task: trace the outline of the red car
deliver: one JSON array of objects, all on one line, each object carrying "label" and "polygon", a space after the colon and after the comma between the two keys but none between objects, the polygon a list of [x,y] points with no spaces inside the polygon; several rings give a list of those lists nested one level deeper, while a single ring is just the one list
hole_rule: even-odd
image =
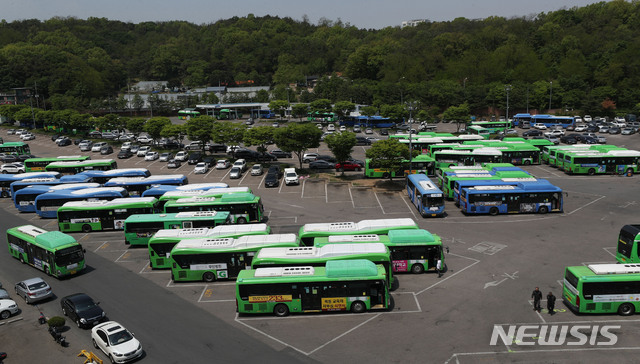
[{"label": "red car", "polygon": [[337,163],[334,168],[338,171],[359,171],[363,168],[358,164],[350,161],[344,161],[346,162]]}]

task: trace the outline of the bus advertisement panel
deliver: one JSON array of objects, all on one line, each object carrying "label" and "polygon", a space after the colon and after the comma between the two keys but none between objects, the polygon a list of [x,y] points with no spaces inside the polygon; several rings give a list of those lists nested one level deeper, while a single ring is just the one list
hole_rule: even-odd
[{"label": "bus advertisement panel", "polygon": [[367,260],[338,260],[326,262],[325,267],[300,266],[295,267],[263,268],[241,271],[236,283],[236,299],[239,314],[259,314],[272,313],[276,316],[283,317],[292,313],[347,311],[361,313],[370,310],[387,310],[390,304],[390,296],[384,267]]},{"label": "bus advertisement panel", "polygon": [[402,165],[399,170],[391,170],[388,168],[383,168],[370,159],[365,159],[365,177],[372,178],[383,178],[404,177],[409,174],[416,173],[426,174],[430,176],[435,176],[435,166],[433,158],[424,154],[415,156],[411,161],[407,160],[403,160]]},{"label": "bus advertisement panel", "polygon": [[81,231],[87,233],[92,231],[115,230],[123,230],[125,220],[130,216],[134,214],[153,214],[158,200],[152,197],[146,198],[118,198],[108,201],[104,200],[98,201],[76,201],[68,202],[59,208],[57,214],[59,230],[63,232],[77,232]]},{"label": "bus advertisement panel", "polygon": [[72,237],[58,231],[47,231],[31,225],[25,225],[7,229],[7,235],[8,247],[11,255],[22,263],[26,263],[42,271],[48,275],[52,275],[58,278],[76,274],[86,268],[83,247]]},{"label": "bus advertisement panel", "polygon": [[389,231],[403,229],[419,229],[417,224],[412,218],[397,218],[395,219],[379,219],[363,220],[359,222],[343,222],[321,223],[311,223],[303,225],[299,231],[299,235],[300,245],[305,246],[313,246],[315,237],[327,237],[333,235],[373,234],[388,234]]},{"label": "bus advertisement panel", "polygon": [[62,184],[52,186],[48,185],[39,185],[31,186],[18,190],[13,197],[15,207],[21,212],[32,213],[36,213],[35,201],[38,196],[44,193],[62,190],[76,190],[90,188],[97,188],[101,185],[97,183],[64,183]]},{"label": "bus advertisement panel", "polygon": [[[205,239],[217,237],[222,238],[236,238],[247,235],[265,235],[270,234],[271,230],[269,226],[263,223],[257,224],[235,225],[221,225],[210,228],[163,229],[158,231],[150,238],[148,242],[150,265],[152,269],[171,269],[170,253],[174,246],[181,240],[194,239]],[[189,213],[180,213],[184,215]]]},{"label": "bus advertisement panel", "polygon": [[413,174],[408,176],[406,181],[408,197],[421,215],[423,217],[434,217],[443,216],[445,207],[443,192],[426,176],[422,174]]}]

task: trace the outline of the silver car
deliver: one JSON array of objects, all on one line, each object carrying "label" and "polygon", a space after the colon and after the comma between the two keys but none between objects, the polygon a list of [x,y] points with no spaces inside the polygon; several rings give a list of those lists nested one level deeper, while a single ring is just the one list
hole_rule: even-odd
[{"label": "silver car", "polygon": [[239,167],[235,166],[230,170],[229,174],[229,178],[233,179],[237,179],[241,177],[242,175],[242,169]]},{"label": "silver car", "polygon": [[53,296],[52,288],[41,278],[37,277],[29,279],[16,283],[15,288],[16,294],[24,298],[26,303],[31,303],[47,299]]}]

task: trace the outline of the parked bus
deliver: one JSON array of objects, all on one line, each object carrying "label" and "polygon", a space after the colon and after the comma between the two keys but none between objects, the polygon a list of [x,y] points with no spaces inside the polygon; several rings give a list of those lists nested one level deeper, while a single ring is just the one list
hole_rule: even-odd
[{"label": "parked bus", "polygon": [[264,218],[264,210],[261,198],[250,193],[233,193],[231,194],[226,194],[218,198],[214,197],[208,197],[198,198],[200,197],[185,198],[166,202],[164,205],[164,212],[169,213],[189,211],[226,211],[230,212],[231,223],[240,224],[251,222],[262,222]]},{"label": "parked bus", "polygon": [[65,184],[51,185],[35,185],[20,189],[13,196],[14,204],[18,211],[28,213],[36,213],[35,201],[38,196],[44,193],[62,190],[76,190],[88,188],[96,188],[101,186],[97,183],[63,183]]},{"label": "parked bus", "polygon": [[513,116],[513,123],[514,127],[519,127],[523,129],[529,129],[531,126],[532,115],[528,113],[519,113]]},{"label": "parked bus", "polygon": [[518,183],[518,185],[501,185],[479,186],[463,188],[460,194],[460,209],[466,214],[487,214],[494,215],[508,213],[539,213],[544,214],[548,212],[563,212],[562,189],[549,183],[545,180],[539,180],[535,182],[523,183]]},{"label": "parked bus", "polygon": [[252,269],[275,267],[307,266],[320,267],[324,267],[327,261],[365,259],[371,261],[375,264],[384,266],[386,271],[388,287],[392,287],[393,279],[393,270],[391,262],[389,249],[383,243],[359,243],[355,244],[328,244],[321,247],[299,247],[277,248],[264,248],[258,251],[252,262]]},{"label": "parked bus", "polygon": [[545,114],[541,114],[537,115],[533,115],[531,118],[531,122],[534,126],[538,124],[543,124],[548,128],[554,126],[560,126],[565,129],[569,126],[575,126],[575,121],[574,117],[568,116],[556,116]]},{"label": "parked bus", "polygon": [[435,175],[435,168],[434,159],[427,155],[421,154],[413,158],[410,164],[409,160],[404,160],[400,169],[394,171],[387,168],[382,168],[374,163],[371,159],[365,159],[365,177],[372,178],[402,177],[412,173],[419,173],[431,176]]},{"label": "parked bus", "polygon": [[97,188],[88,188],[77,190],[64,190],[47,192],[37,196],[35,201],[36,213],[42,218],[56,218],[58,209],[67,202],[85,200],[91,201],[98,200],[111,200],[117,198],[128,197],[127,191],[123,188],[119,187],[99,187]]},{"label": "parked bus", "polygon": [[203,198],[221,198],[224,194],[241,193],[252,193],[252,190],[248,187],[230,187],[226,188],[216,188],[204,190],[182,190],[168,191],[159,197],[159,208],[162,208],[166,202],[176,200],[187,198],[192,198],[196,197]]},{"label": "parked bus", "polygon": [[142,197],[154,197],[158,198],[167,192],[172,191],[186,191],[203,190],[207,190],[215,188],[229,188],[228,184],[224,183],[198,183],[196,184],[189,184],[181,186],[169,185],[159,185],[153,186],[142,193]]},{"label": "parked bus", "polygon": [[212,282],[216,280],[237,278],[239,272],[245,269],[251,269],[251,261],[259,249],[267,247],[298,247],[296,234],[271,234],[269,235],[249,235],[236,238],[223,238],[193,239],[183,240],[174,246],[170,253],[172,276],[172,281],[199,281]]},{"label": "parked bus", "polygon": [[140,197],[143,193],[145,191],[155,185],[169,185],[180,186],[188,184],[188,180],[186,176],[181,174],[177,174],[173,175],[154,175],[146,177],[119,177],[110,179],[104,183],[104,187],[122,187],[126,189],[131,197]]},{"label": "parked bus", "polygon": [[327,237],[333,235],[373,234],[388,234],[389,231],[403,229],[419,229],[417,224],[412,218],[396,218],[394,219],[381,219],[363,220],[359,222],[310,223],[302,226],[299,231],[299,235],[300,245],[305,246],[313,246],[315,237]]},{"label": "parked bus", "polygon": [[71,161],[55,162],[48,164],[45,168],[46,171],[50,171],[59,172],[63,174],[75,174],[80,173],[84,171],[91,170],[96,170],[103,171],[117,169],[117,162],[112,159],[104,159],[102,160],[93,160],[77,161],[75,162]]},{"label": "parked bus", "polygon": [[87,233],[92,231],[115,230],[123,230],[125,220],[130,216],[136,214],[153,214],[158,200],[152,197],[146,198],[117,198],[112,200],[88,201],[74,201],[68,202],[59,208],[57,214],[59,230],[63,232],[77,232],[81,231]]},{"label": "parked bus", "polygon": [[502,153],[500,150],[493,148],[479,148],[472,150],[444,150],[434,153],[434,156],[436,169],[449,167],[458,165],[461,166],[481,166],[486,163],[494,163],[502,161]]},{"label": "parked bus", "polygon": [[212,228],[229,222],[229,213],[222,211],[190,211],[190,212],[151,214],[137,214],[127,217],[124,223],[124,230],[125,244],[147,246],[150,238],[158,231],[166,229],[177,229]]},{"label": "parked bus", "polygon": [[479,125],[472,125],[468,127],[467,126],[466,130],[468,134],[472,135],[476,135],[481,137],[484,139],[489,139],[489,138],[491,134],[491,130]]},{"label": "parked bus", "polygon": [[624,264],[635,263],[640,263],[640,258],[638,250],[638,244],[640,241],[640,225],[634,225],[625,225],[621,228],[618,239],[617,247],[616,260],[620,263]]},{"label": "parked bus", "polygon": [[125,169],[99,170],[88,170],[80,173],[77,175],[83,175],[91,177],[93,181],[102,184],[113,178],[126,177],[147,177],[151,175],[148,169],[144,168],[127,168]]},{"label": "parked bus", "polygon": [[52,275],[58,278],[76,274],[82,271],[85,267],[84,248],[72,237],[58,231],[47,231],[38,227],[30,225],[24,225],[22,226],[14,227],[7,230],[7,238],[9,251],[12,256],[22,262],[30,265],[42,271],[48,275]]},{"label": "parked bus", "polygon": [[460,191],[464,188],[468,188],[478,186],[516,185],[519,183],[524,183],[535,182],[540,181],[532,176],[528,177],[505,178],[493,179],[495,178],[487,179],[476,179],[472,178],[455,180],[454,182],[453,195],[453,200],[455,205],[459,207],[460,205]]},{"label": "parked bus", "polygon": [[563,150],[590,150],[590,145],[586,144],[577,144],[575,145],[554,145],[544,146],[542,150],[541,157],[541,162],[549,165],[553,167],[557,167],[556,164],[556,152]]},{"label": "parked bus", "polygon": [[385,234],[338,235],[334,235],[326,237],[319,237],[314,239],[314,246],[318,247],[322,247],[328,244],[361,243],[381,243],[385,245],[389,248],[394,272],[410,272],[418,274],[431,270],[435,271],[437,267],[438,259],[441,263],[441,270],[445,267],[444,253],[442,247],[442,242],[440,237],[423,229],[400,229],[398,230],[392,230]]},{"label": "parked bus", "polygon": [[428,154],[429,148],[430,146],[435,144],[458,143],[462,143],[466,141],[474,141],[483,140],[485,137],[478,135],[462,134],[455,136],[451,134],[434,136],[420,136],[408,138],[401,137],[410,135],[408,134],[400,134],[398,139],[399,143],[407,145],[411,144],[412,150],[420,151],[421,154]]},{"label": "parked bus", "polygon": [[591,264],[587,266],[566,266],[563,284],[563,299],[567,306],[578,313],[590,313],[599,314],[616,313],[625,316],[634,314],[640,307],[640,302],[637,298],[640,294],[640,267],[636,264]]},{"label": "parked bus", "polygon": [[86,161],[92,158],[89,156],[76,155],[78,156],[61,156],[50,158],[34,158],[26,159],[24,163],[26,173],[27,172],[41,172],[45,171],[45,167],[51,163],[66,161],[68,162],[71,161]]},{"label": "parked bus", "polygon": [[178,113],[178,118],[181,120],[189,120],[190,118],[199,117],[201,113],[195,110],[196,109],[186,108],[188,109],[179,110]]},{"label": "parked bus", "polygon": [[350,311],[354,313],[360,313],[370,310],[387,310],[390,305],[390,294],[384,267],[367,260],[348,260],[344,261],[328,261],[324,267],[294,267],[262,268],[254,270],[247,270],[240,272],[236,284],[236,300],[238,312],[242,314],[260,314],[271,313],[280,317],[287,316],[291,312],[296,313],[342,311]]},{"label": "parked bus", "polygon": [[[201,228],[165,229],[159,230],[149,238],[148,243],[150,265],[152,269],[171,269],[170,253],[174,246],[181,240],[194,239],[227,238],[236,238],[247,235],[265,235],[270,234],[271,230],[269,226],[263,223],[257,224],[235,225],[219,225],[212,228]],[[180,214],[193,214],[189,212]]]},{"label": "parked bus", "polygon": [[495,134],[501,131],[512,128],[511,122],[507,120],[502,121],[472,121],[469,127],[479,126],[489,130],[490,134]]},{"label": "parked bus", "polygon": [[52,180],[60,178],[61,174],[58,172],[32,172],[28,173],[22,173],[10,175],[0,175],[0,197],[5,198],[11,197],[11,184],[17,181],[23,181],[30,180],[35,181],[41,179],[52,179]]},{"label": "parked bus", "polygon": [[0,153],[8,154],[25,155],[30,155],[31,153],[29,145],[23,142],[8,142],[0,144]]},{"label": "parked bus", "polygon": [[599,174],[625,174],[630,176],[639,171],[639,165],[640,151],[630,150],[613,150],[606,153],[601,153],[588,155],[586,154],[582,155],[577,153],[569,153],[565,154],[563,166],[564,171],[569,174],[586,174],[590,175]]},{"label": "parked bus", "polygon": [[426,176],[422,174],[412,174],[406,177],[407,191],[409,200],[415,205],[422,217],[435,217],[444,215],[444,208],[445,208],[443,192]]},{"label": "parked bus", "polygon": [[12,182],[10,185],[11,196],[15,201],[15,197],[16,193],[22,189],[27,187],[46,186],[54,186],[62,184],[66,184],[87,183],[92,182],[92,179],[86,176],[78,175],[66,175],[59,178],[48,177],[46,178],[30,178],[18,181]]}]

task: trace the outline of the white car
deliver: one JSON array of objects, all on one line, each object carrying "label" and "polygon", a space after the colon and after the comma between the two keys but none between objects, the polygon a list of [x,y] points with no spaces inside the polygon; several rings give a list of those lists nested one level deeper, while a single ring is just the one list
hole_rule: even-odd
[{"label": "white car", "polygon": [[165,153],[160,154],[159,161],[164,161],[164,162],[168,161],[174,157],[172,153],[165,152]]},{"label": "white car", "polygon": [[582,132],[586,131],[587,127],[586,125],[577,125],[574,130],[576,132]]},{"label": "white car", "polygon": [[142,144],[149,144],[154,140],[148,136],[145,135],[138,137],[137,142],[141,143]]},{"label": "white car", "polygon": [[367,128],[366,130],[365,128],[365,134],[373,134],[373,130],[371,128]]},{"label": "white car", "polygon": [[230,167],[231,165],[231,163],[227,160],[218,160],[216,164],[216,169],[225,169]]},{"label": "white car", "polygon": [[197,174],[203,174],[207,173],[209,168],[206,162],[200,162],[198,163],[197,163],[194,169],[194,173]]},{"label": "white car", "polygon": [[534,125],[534,128],[541,130],[545,130],[547,129],[546,125],[538,123]]},{"label": "white car", "polygon": [[21,139],[26,141],[35,139],[36,138],[34,134],[30,133],[25,133],[20,136]]},{"label": "white car", "polygon": [[175,156],[175,160],[183,162],[183,161],[187,161],[189,154],[188,152],[184,151],[178,151]]},{"label": "white car", "polygon": [[244,172],[245,170],[246,172],[247,166],[245,159],[239,159],[235,161],[232,167],[238,167]]},{"label": "white car", "polygon": [[153,161],[159,158],[159,153],[155,151],[150,151],[146,153],[144,159],[146,161]]},{"label": "white car", "polygon": [[132,142],[128,141],[126,142],[124,142],[121,147],[121,150],[130,150],[132,145]]},{"label": "white car", "polygon": [[334,124],[328,124],[327,127],[327,131],[335,131],[336,129]]},{"label": "white car", "polygon": [[316,153],[305,153],[303,156],[303,163],[308,163],[317,160],[318,156],[318,154]]},{"label": "white car", "polygon": [[547,137],[560,137],[564,135],[565,133],[564,131],[560,130],[553,130],[551,131],[546,132],[543,134]]},{"label": "white car", "polygon": [[91,336],[94,347],[101,350],[104,354],[108,356],[109,360],[114,363],[125,363],[141,357],[143,354],[141,344],[134,336],[131,332],[115,321],[109,321],[100,324],[92,328],[91,332]]},{"label": "white car", "polygon": [[592,121],[592,117],[589,115],[585,115],[583,118],[584,122],[588,122],[587,123]]},{"label": "white car", "polygon": [[138,151],[137,154],[138,157],[145,157],[147,153],[151,151],[151,147],[149,146],[141,146]]},{"label": "white car", "polygon": [[0,318],[3,319],[7,319],[12,315],[18,313],[19,309],[15,301],[14,301],[10,299],[0,299]]},{"label": "white car", "polygon": [[13,174],[18,173],[25,173],[25,168],[23,164],[21,163],[8,163],[1,166],[0,167],[0,173],[6,174],[9,173]]},{"label": "white car", "polygon": [[93,152],[100,152],[102,147],[107,145],[107,142],[97,142],[92,145],[91,150]]},{"label": "white car", "polygon": [[295,170],[295,168],[285,168],[284,171],[284,175],[285,185],[298,184],[299,184],[299,178]]},{"label": "white car", "polygon": [[264,170],[261,164],[254,164],[251,169],[251,175],[254,176],[262,175]]}]

